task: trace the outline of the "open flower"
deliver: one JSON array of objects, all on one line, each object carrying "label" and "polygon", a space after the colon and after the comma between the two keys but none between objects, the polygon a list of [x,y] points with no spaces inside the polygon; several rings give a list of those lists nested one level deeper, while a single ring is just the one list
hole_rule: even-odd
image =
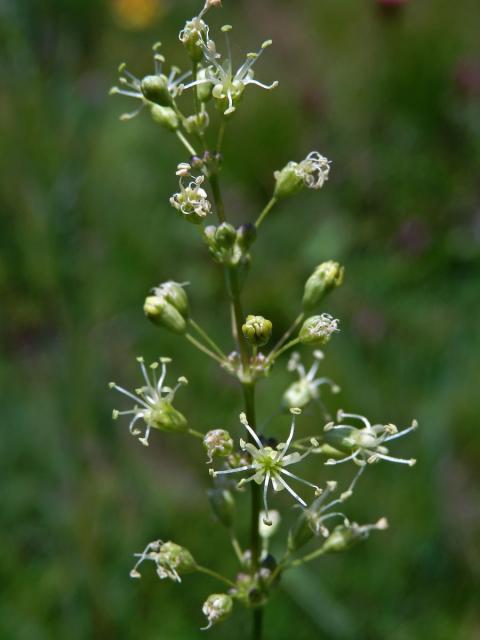
[{"label": "open flower", "polygon": [[330,171],[330,161],[318,152],[313,150],[305,159],[300,162],[290,161],[282,170],[274,172],[274,177],[276,182],[275,189],[275,197],[280,198],[288,197],[295,194],[305,187],[316,190],[321,189],[328,179]]},{"label": "open flower", "polygon": [[[380,424],[372,425],[366,417],[356,414],[346,413],[340,409],[337,415],[338,423],[330,422],[323,428],[327,432],[338,432],[339,438],[335,446],[348,449],[352,452],[347,456],[337,460],[333,459],[327,460],[326,465],[336,465],[350,460],[359,465],[371,464],[383,460],[412,466],[416,463],[416,459],[404,459],[390,456],[388,448],[384,444],[406,435],[416,429],[418,425],[416,419],[412,422],[411,426],[400,431],[392,424],[384,425]],[[345,417],[362,422],[363,427],[357,427],[342,423]]]},{"label": "open flower", "polygon": [[153,48],[154,52],[154,74],[148,75],[141,79],[132,74],[127,68],[124,62],[119,67],[120,78],[119,79],[119,86],[112,87],[110,91],[110,95],[123,95],[134,98],[141,101],[141,105],[134,111],[130,113],[126,113],[121,116],[121,120],[127,120],[131,119],[140,113],[145,106],[153,107],[156,104],[165,107],[172,105],[172,101],[176,96],[182,83],[191,75],[191,70],[179,76],[180,68],[173,66],[168,76],[162,72],[163,66],[165,59],[158,51],[161,43],[156,43]]},{"label": "open flower", "polygon": [[330,378],[324,377],[320,377],[316,378],[320,362],[324,357],[323,352],[319,350],[315,350],[313,354],[315,361],[307,373],[305,368],[301,362],[299,352],[294,352],[291,356],[287,366],[288,370],[294,372],[298,372],[299,380],[291,384],[285,392],[283,396],[283,402],[288,407],[298,407],[302,409],[312,401],[320,402],[320,387],[324,385],[328,385],[333,393],[338,393],[341,389]]},{"label": "open flower", "polygon": [[[143,358],[137,358],[146,385],[137,389],[134,394],[112,382],[108,385],[136,402],[133,409],[124,411],[113,410],[113,420],[122,415],[132,415],[129,427],[130,433],[135,436],[141,435],[141,431],[136,425],[139,421],[143,422],[146,428],[143,436],[138,439],[144,446],[148,446],[149,435],[152,428],[164,431],[174,431],[181,432],[187,430],[187,422],[184,416],[171,405],[176,392],[180,386],[187,384],[187,380],[184,376],[179,378],[177,384],[173,389],[164,385],[167,369],[167,364],[172,361],[168,358],[160,358],[159,362],[155,362],[150,365],[150,375],[147,371]],[[160,376],[157,381],[157,370],[160,364],[161,370]]]},{"label": "open flower", "polygon": [[[251,456],[251,463],[232,469],[221,471],[210,470],[212,477],[225,474],[231,474],[252,471],[252,475],[239,481],[239,486],[251,481],[263,486],[263,498],[265,515],[264,520],[265,524],[271,525],[268,506],[268,491],[270,484],[276,492],[286,489],[301,506],[306,507],[307,503],[296,493],[286,481],[285,477],[292,478],[313,488],[316,492],[320,493],[320,488],[316,485],[303,479],[289,471],[286,467],[299,462],[311,452],[311,448],[301,454],[297,452],[287,454],[295,432],[295,419],[302,411],[297,408],[291,409],[292,417],[291,429],[286,443],[281,443],[275,448],[264,445],[249,424],[244,413],[240,413],[240,420],[248,432],[253,442],[246,442],[240,439],[240,448]],[[318,442],[312,439],[312,448],[318,446]]]},{"label": "open flower", "polygon": [[339,321],[333,318],[330,314],[322,313],[322,314],[309,317],[304,322],[301,328],[298,336],[301,343],[315,345],[324,345],[329,341],[333,333],[340,331],[338,327]]},{"label": "open flower", "polygon": [[245,62],[234,72],[228,33],[231,29],[231,25],[226,25],[221,29],[226,34],[228,55],[223,62],[219,61],[220,55],[216,50],[215,43],[211,40],[200,38],[197,43],[202,49],[204,59],[208,64],[201,77],[186,85],[182,88],[187,89],[200,85],[207,84],[212,85],[212,95],[225,116],[233,113],[247,85],[253,84],[268,90],[274,89],[278,84],[277,80],[269,85],[263,84],[254,78],[253,66],[265,49],[272,44],[271,40],[265,41],[257,52],[248,53]]},{"label": "open flower", "polygon": [[[171,205],[176,209],[189,221],[195,224],[201,223],[204,218],[211,213],[212,208],[206,192],[202,187],[205,177],[202,175],[195,178],[189,173],[190,165],[182,163],[178,171],[180,191],[174,194],[170,199]],[[186,177],[193,178],[186,186],[183,182]]]},{"label": "open flower", "polygon": [[169,579],[177,582],[181,582],[181,575],[195,571],[197,566],[190,552],[185,548],[170,541],[164,543],[159,539],[148,544],[142,553],[137,553],[133,555],[139,559],[133,568],[130,572],[130,577],[137,578],[142,577],[137,568],[145,561],[151,561],[155,563],[157,575],[161,579]]}]

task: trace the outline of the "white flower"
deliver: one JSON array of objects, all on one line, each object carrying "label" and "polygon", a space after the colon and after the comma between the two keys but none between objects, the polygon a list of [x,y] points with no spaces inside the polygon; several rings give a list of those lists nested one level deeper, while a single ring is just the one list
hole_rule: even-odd
[{"label": "white flower", "polygon": [[205,59],[208,64],[203,77],[185,85],[184,90],[202,84],[209,84],[213,86],[212,94],[223,110],[224,115],[228,115],[234,112],[246,86],[253,84],[268,90],[274,89],[278,84],[277,80],[270,85],[266,85],[254,79],[253,66],[265,49],[272,44],[271,40],[264,42],[258,52],[248,53],[245,61],[234,73],[228,33],[231,29],[231,25],[225,25],[221,30],[226,34],[228,55],[223,62],[218,61],[220,57],[216,50],[215,43],[207,38],[198,40],[198,44],[201,48]]},{"label": "white flower", "polygon": [[299,339],[303,344],[322,345],[326,344],[330,339],[333,333],[340,331],[338,327],[339,321],[326,312],[322,314],[309,317],[304,322],[299,333]]},{"label": "white flower", "polygon": [[285,392],[283,396],[284,403],[288,408],[295,407],[303,408],[313,401],[320,402],[320,387],[324,385],[328,385],[333,393],[339,393],[340,387],[333,382],[330,378],[324,377],[320,377],[316,378],[320,362],[324,356],[322,351],[317,350],[313,353],[315,360],[308,373],[307,373],[302,363],[298,352],[293,353],[287,365],[288,370],[294,372],[298,372],[299,380],[291,384]]},{"label": "white flower", "polygon": [[119,67],[119,71],[120,75],[119,82],[120,87],[116,86],[112,87],[110,91],[110,95],[123,95],[134,98],[141,101],[139,108],[132,112],[123,114],[120,118],[122,120],[130,120],[140,113],[144,107],[148,105],[159,104],[166,106],[172,104],[172,98],[176,97],[183,82],[191,75],[191,70],[178,76],[181,70],[173,65],[168,76],[161,72],[165,61],[164,57],[157,52],[160,47],[160,43],[156,43],[153,48],[154,52],[154,74],[145,77],[141,79],[132,74],[127,68],[124,62]]},{"label": "white flower", "polygon": [[302,161],[295,166],[294,170],[297,176],[301,178],[307,188],[318,190],[323,187],[324,184],[328,179],[330,171],[330,161],[326,158],[316,151],[313,151]]},{"label": "white flower", "polygon": [[[189,165],[185,164],[180,164],[177,170],[177,175],[179,175],[179,180],[180,192],[176,193],[169,199],[172,206],[185,216],[187,220],[196,224],[200,223],[206,216],[210,214],[212,208],[206,192],[201,186],[205,179],[203,175],[195,178],[188,172]],[[193,178],[185,187],[184,180],[185,176]]]},{"label": "white flower", "polygon": [[[390,456],[388,448],[383,445],[411,432],[417,428],[418,424],[415,419],[409,427],[400,431],[392,424],[384,425],[380,424],[372,425],[366,417],[356,414],[345,413],[341,409],[336,416],[339,424],[331,422],[324,427],[325,432],[338,431],[340,437],[339,446],[351,449],[351,454],[338,460],[332,459],[327,460],[326,465],[334,465],[350,461],[362,466],[383,460],[412,466],[416,463],[416,459],[403,459]],[[363,427],[356,427],[342,423],[345,417],[363,422]]]},{"label": "white flower", "polygon": [[156,566],[156,571],[158,576],[161,580],[168,579],[181,583],[181,574],[192,572],[196,569],[196,564],[192,556],[188,550],[170,541],[164,543],[159,539],[148,544],[142,553],[137,553],[133,555],[139,559],[133,568],[130,572],[130,577],[138,579],[142,577],[137,568],[145,561],[153,561]]},{"label": "white flower", "polygon": [[[293,490],[285,480],[285,476],[296,480],[313,488],[317,492],[321,492],[318,486],[301,478],[289,471],[286,467],[299,462],[311,452],[311,448],[302,454],[295,452],[287,454],[295,432],[295,417],[302,412],[299,408],[291,409],[292,417],[291,429],[286,443],[280,443],[275,449],[269,446],[264,446],[255,432],[250,426],[244,413],[240,414],[240,420],[250,435],[253,442],[246,442],[240,439],[240,446],[242,450],[249,453],[251,457],[251,463],[236,468],[223,471],[210,470],[212,476],[252,471],[253,473],[250,477],[242,479],[238,486],[254,480],[258,485],[263,484],[263,498],[265,515],[264,522],[267,526],[272,524],[269,514],[267,497],[270,483],[276,492],[286,489],[301,506],[306,507],[307,503]],[[318,442],[312,439],[312,448],[318,446]]]},{"label": "white flower", "polygon": [[[136,358],[140,365],[145,383],[143,387],[136,389],[134,394],[112,382],[108,385],[136,402],[133,409],[124,411],[113,410],[113,420],[122,415],[133,415],[129,425],[129,430],[132,435],[137,436],[141,434],[141,430],[136,427],[137,421],[143,421],[146,427],[144,435],[138,439],[144,446],[148,446],[148,440],[151,428],[167,431],[185,431],[187,427],[187,422],[184,416],[171,405],[176,392],[180,386],[187,384],[187,379],[183,377],[179,378],[177,384],[173,389],[164,385],[168,363],[172,361],[168,358],[160,358],[159,362],[155,362],[150,365],[151,377],[148,373],[143,358]],[[158,381],[156,372],[160,362],[161,368],[161,373]]]}]

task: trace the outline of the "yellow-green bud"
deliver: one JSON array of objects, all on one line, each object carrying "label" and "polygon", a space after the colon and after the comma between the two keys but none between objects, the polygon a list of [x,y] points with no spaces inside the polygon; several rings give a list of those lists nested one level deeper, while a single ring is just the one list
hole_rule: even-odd
[{"label": "yellow-green bud", "polygon": [[144,311],[146,316],[155,324],[163,327],[175,333],[181,334],[185,333],[187,326],[184,318],[175,307],[171,304],[162,296],[153,295],[146,298],[144,305]]},{"label": "yellow-green bud", "polygon": [[197,73],[197,81],[201,82],[196,86],[197,96],[199,101],[203,102],[207,102],[211,98],[213,85],[211,82],[204,82],[208,76],[207,72],[205,68],[200,68]]},{"label": "yellow-green bud", "polygon": [[204,437],[203,444],[209,458],[210,463],[214,457],[217,456],[223,457],[228,456],[232,453],[234,445],[233,440],[228,431],[221,429],[215,429],[207,432]]},{"label": "yellow-green bud", "polygon": [[154,405],[154,407],[145,412],[145,420],[147,424],[156,429],[166,432],[185,432],[189,426],[184,415],[174,408],[170,402],[166,400],[161,400]]},{"label": "yellow-green bud", "polygon": [[150,110],[153,121],[165,128],[171,131],[175,131],[179,126],[179,119],[177,115],[171,107],[161,106],[153,103]]},{"label": "yellow-green bud", "polygon": [[168,88],[168,80],[166,76],[162,75],[151,75],[143,78],[141,82],[141,92],[147,100],[161,106],[168,106],[172,104],[172,98]]},{"label": "yellow-green bud", "polygon": [[208,127],[209,123],[209,118],[208,113],[205,111],[200,113],[189,116],[184,120],[183,124],[186,131],[190,134],[203,134]]},{"label": "yellow-green bud", "polygon": [[303,303],[303,308],[307,311],[311,310],[332,290],[342,284],[344,275],[344,267],[337,262],[331,261],[327,261],[317,266],[313,273],[306,282],[304,290]]},{"label": "yellow-green bud", "polygon": [[189,316],[189,301],[185,290],[184,285],[189,283],[180,284],[174,281],[167,281],[154,288],[153,293],[158,297],[162,297],[170,304],[187,320]]},{"label": "yellow-green bud", "polygon": [[330,340],[331,336],[334,332],[339,331],[338,326],[338,321],[328,314],[324,313],[324,314],[313,316],[306,319],[301,328],[298,336],[301,343],[315,346],[320,345],[324,345]]},{"label": "yellow-green bud", "polygon": [[235,503],[232,492],[219,486],[208,490],[207,494],[209,499],[210,505],[215,516],[221,524],[228,529],[232,528],[235,510]]},{"label": "yellow-green bud", "polygon": [[231,596],[222,592],[221,594],[211,594],[204,603],[202,609],[203,614],[207,617],[208,625],[203,629],[209,629],[214,625],[225,620],[231,614],[233,606],[233,600]]},{"label": "yellow-green bud", "polygon": [[224,222],[216,229],[215,236],[215,242],[218,248],[223,249],[228,249],[232,247],[235,242],[236,238],[236,232],[235,228],[231,224]]},{"label": "yellow-green bud", "polygon": [[283,169],[274,173],[275,182],[274,197],[280,199],[292,196],[301,191],[304,185],[304,182],[302,178],[296,171],[298,164],[294,162],[289,162]]},{"label": "yellow-green bud", "polygon": [[245,323],[242,327],[242,332],[246,340],[251,344],[257,346],[263,346],[269,342],[272,332],[272,322],[262,316],[248,315]]}]

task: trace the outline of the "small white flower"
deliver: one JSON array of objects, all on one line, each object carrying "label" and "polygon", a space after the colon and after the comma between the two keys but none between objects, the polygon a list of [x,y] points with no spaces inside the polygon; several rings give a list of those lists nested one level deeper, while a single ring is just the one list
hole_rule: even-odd
[{"label": "small white flower", "polygon": [[330,378],[324,377],[320,377],[316,378],[320,362],[324,356],[322,351],[316,350],[313,354],[315,360],[308,373],[301,362],[299,352],[294,352],[289,361],[287,367],[289,371],[298,372],[299,380],[291,384],[285,392],[283,396],[284,403],[288,408],[295,407],[303,408],[313,401],[320,402],[320,388],[324,385],[330,386],[332,393],[339,393],[340,387],[333,382]]},{"label": "small white flower", "polygon": [[321,492],[318,486],[301,478],[289,471],[286,467],[301,461],[311,452],[312,448],[318,446],[318,442],[312,439],[312,447],[302,454],[295,452],[287,454],[295,432],[295,419],[302,411],[297,408],[291,409],[292,417],[291,429],[286,443],[281,443],[275,448],[264,446],[255,432],[250,426],[244,413],[240,414],[240,420],[252,438],[253,442],[246,442],[240,439],[240,446],[242,450],[249,453],[251,457],[251,463],[236,468],[223,471],[210,470],[213,477],[225,474],[231,474],[249,471],[254,472],[251,476],[240,481],[238,487],[252,480],[258,484],[263,484],[264,520],[265,525],[271,525],[272,521],[269,516],[268,502],[267,498],[270,482],[275,492],[286,489],[301,506],[306,507],[307,503],[295,492],[285,480],[285,476],[296,480],[313,488],[317,492]]},{"label": "small white flower", "polygon": [[148,544],[142,553],[133,554],[138,560],[133,568],[130,572],[130,577],[137,579],[141,577],[138,567],[145,561],[151,561],[155,563],[157,575],[161,580],[165,579],[169,579],[176,582],[181,582],[181,575],[195,570],[196,564],[192,556],[188,550],[170,541],[165,543],[160,540],[156,540]]},{"label": "small white flower", "polygon": [[[147,371],[143,358],[137,358],[145,381],[145,386],[136,389],[134,394],[112,382],[108,385],[131,399],[135,402],[133,409],[124,411],[113,410],[113,420],[123,415],[133,415],[129,425],[129,430],[132,435],[137,436],[141,435],[141,430],[136,427],[137,422],[142,420],[146,427],[144,435],[138,439],[144,446],[148,446],[148,440],[151,428],[167,431],[185,431],[187,427],[187,422],[184,416],[171,405],[176,392],[180,386],[187,384],[187,379],[183,377],[179,378],[177,384],[173,389],[164,385],[167,369],[167,364],[172,361],[168,358],[160,358],[159,362],[155,362],[150,365],[150,376]],[[160,362],[162,373],[157,381],[157,370]]]},{"label": "small white flower", "polygon": [[[178,166],[177,173],[179,180],[180,191],[176,193],[169,199],[172,206],[185,216],[187,220],[196,224],[200,223],[204,218],[210,214],[212,210],[211,203],[209,202],[207,193],[202,187],[205,177],[202,175],[195,178],[188,171],[189,164],[183,163]],[[184,180],[187,176],[193,179],[185,187]]]},{"label": "small white flower", "polygon": [[215,43],[207,38],[198,40],[198,44],[202,49],[204,57],[208,65],[205,70],[204,77],[195,80],[184,87],[186,89],[202,84],[209,84],[213,87],[212,94],[223,110],[224,115],[228,115],[236,111],[236,105],[240,99],[246,87],[251,84],[256,85],[267,90],[271,90],[278,86],[277,80],[270,85],[264,84],[254,79],[253,66],[265,49],[272,44],[271,40],[265,41],[258,52],[248,53],[245,62],[234,72],[233,64],[228,36],[231,26],[226,24],[222,29],[226,36],[227,42],[228,57],[222,62],[218,61],[220,57],[216,50]]},{"label": "small white flower", "polygon": [[308,188],[317,190],[323,187],[324,184],[328,179],[330,171],[330,161],[326,158],[316,151],[313,151],[302,161],[296,165],[295,170],[296,175],[302,179],[306,187]]},{"label": "small white flower", "polygon": [[[400,431],[392,424],[384,425],[380,424],[372,425],[366,417],[356,414],[345,413],[341,409],[337,415],[337,423],[330,422],[324,427],[325,432],[338,431],[341,438],[340,446],[352,450],[351,454],[338,460],[332,459],[327,460],[326,465],[334,465],[350,461],[362,466],[383,460],[412,466],[416,463],[416,459],[403,459],[390,456],[388,448],[383,445],[405,435],[416,429],[418,425],[416,419],[412,422],[411,426]],[[359,421],[364,424],[361,428],[342,423],[345,417]]]},{"label": "small white flower", "polygon": [[145,106],[152,106],[156,103],[148,98],[149,94],[145,88],[147,84],[153,80],[160,84],[165,93],[165,103],[169,103],[171,99],[176,97],[183,82],[191,75],[191,70],[185,73],[180,75],[180,69],[172,65],[169,75],[165,75],[162,71],[165,60],[163,56],[157,52],[160,47],[160,43],[156,43],[153,48],[154,52],[154,74],[141,79],[132,74],[127,68],[124,62],[119,67],[120,78],[119,79],[119,86],[112,87],[110,91],[110,95],[114,95],[118,94],[134,98],[141,101],[139,108],[132,112],[120,115],[120,120],[130,120],[140,113]]},{"label": "small white flower", "polygon": [[305,320],[299,333],[299,339],[303,344],[322,345],[326,344],[334,333],[341,330],[338,328],[339,320],[334,318],[329,313],[325,313],[309,317]]}]

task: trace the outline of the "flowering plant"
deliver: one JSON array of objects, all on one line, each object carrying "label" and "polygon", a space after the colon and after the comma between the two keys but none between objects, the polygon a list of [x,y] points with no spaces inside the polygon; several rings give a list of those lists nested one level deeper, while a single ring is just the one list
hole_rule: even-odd
[{"label": "flowering plant", "polygon": [[[220,184],[223,139],[228,121],[237,113],[250,84],[271,91],[279,83],[263,84],[255,79],[254,65],[272,41],[267,40],[235,70],[230,51],[228,24],[221,29],[226,39],[226,57],[219,53],[206,20],[209,10],[220,7],[220,0],[207,0],[198,16],[187,21],[178,38],[191,62],[191,69],[183,74],[175,67],[164,74],[165,59],[154,45],[154,73],[138,79],[121,64],[119,85],[111,92],[140,100],[140,108],[121,117],[127,121],[146,108],[155,123],[176,136],[188,155],[176,168],[180,190],[169,199],[172,206],[182,218],[198,226],[212,259],[224,267],[232,316],[234,350],[228,355],[192,317],[185,284],[170,280],[153,287],[144,304],[144,314],[157,326],[180,335],[218,364],[226,374],[237,378],[245,407],[240,416],[244,439],[222,428],[203,432],[192,429],[187,418],[174,407],[176,391],[188,381],[182,376],[174,387],[166,386],[168,358],[161,358],[147,367],[139,357],[142,384],[133,393],[112,382],[110,386],[134,403],[130,408],[113,411],[113,417],[129,416],[129,432],[147,447],[152,431],[175,432],[198,439],[206,452],[212,485],[207,494],[218,523],[226,528],[239,564],[238,574],[231,578],[199,563],[188,550],[175,542],[156,540],[147,544],[129,575],[140,579],[140,568],[147,560],[154,563],[158,577],[180,582],[185,574],[200,571],[217,579],[224,587],[224,592],[209,595],[202,606],[207,629],[227,619],[235,605],[253,610],[252,639],[261,640],[263,631],[263,615],[273,589],[277,587],[284,572],[327,553],[343,551],[374,530],[385,530],[388,521],[383,517],[373,524],[361,525],[351,521],[343,511],[365,469],[381,461],[410,465],[416,460],[397,458],[389,452],[390,442],[416,429],[417,422],[400,431],[392,424],[373,424],[361,415],[339,411],[333,422],[324,405],[323,389],[337,394],[341,390],[329,377],[317,376],[324,355],[317,347],[324,347],[339,331],[339,321],[321,309],[328,295],[343,283],[344,267],[331,259],[318,265],[305,283],[301,309],[292,324],[269,351],[264,350],[272,338],[273,324],[268,318],[243,312],[242,291],[252,261],[251,250],[259,230],[275,206],[304,189],[321,190],[330,175],[331,164],[320,152],[311,152],[300,162],[291,161],[275,173],[271,199],[254,223],[247,222],[236,229],[228,220]],[[307,372],[297,351],[289,359],[287,369],[299,377],[283,392],[282,408],[290,414],[291,426],[284,443],[268,438],[258,431],[255,398],[256,385],[273,371],[281,355],[298,345],[317,348],[313,353],[314,363]],[[306,457],[319,456],[323,469],[350,461],[356,469],[348,488],[338,493],[336,481],[318,477],[306,478],[297,471]],[[278,492],[288,494],[299,512],[287,535],[283,557],[275,558],[269,553],[269,540],[281,530]],[[233,509],[248,483],[251,492],[251,533],[248,542],[240,543],[233,528]],[[297,424],[311,405],[318,405],[325,422],[320,435],[296,437]],[[206,140],[212,128],[212,104],[217,112],[216,145],[212,148]]]}]

